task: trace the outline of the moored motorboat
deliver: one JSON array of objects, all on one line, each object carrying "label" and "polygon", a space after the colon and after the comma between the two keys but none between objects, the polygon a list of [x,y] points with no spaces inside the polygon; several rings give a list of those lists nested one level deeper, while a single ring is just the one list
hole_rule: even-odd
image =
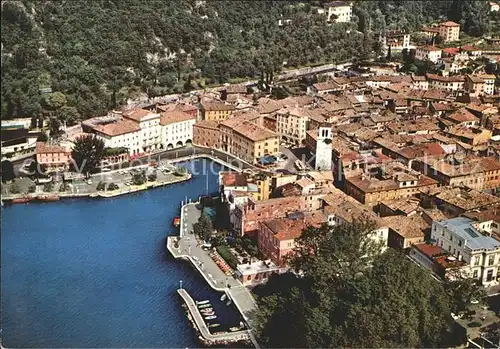
[{"label": "moored motorboat", "polygon": [[216,319],[218,317],[214,315],[210,316],[206,316],[205,319],[208,320]]},{"label": "moored motorboat", "polygon": [[223,301],[226,299],[227,295],[225,293],[221,296],[220,300]]},{"label": "moored motorboat", "polygon": [[240,328],[238,327],[231,327],[229,330],[229,331],[234,332],[240,330]]},{"label": "moored motorboat", "polygon": [[211,301],[207,300],[202,300],[204,301],[197,301],[196,304],[199,305],[207,304]]},{"label": "moored motorboat", "polygon": [[205,309],[200,309],[200,312],[204,313],[208,312],[212,312],[213,310],[213,308],[203,308]]},{"label": "moored motorboat", "polygon": [[33,200],[33,198],[31,197],[19,197],[21,198],[16,198],[12,200],[12,203],[15,204],[20,204],[27,203]]},{"label": "moored motorboat", "polygon": [[212,328],[218,327],[221,325],[217,323],[213,324],[211,324],[207,327]]},{"label": "moored motorboat", "polygon": [[37,197],[37,200],[39,201],[46,202],[50,202],[57,201],[61,198],[57,195],[41,195]]},{"label": "moored motorboat", "polygon": [[181,221],[180,217],[175,217],[173,221],[173,226],[177,228],[178,227],[180,226]]},{"label": "moored motorboat", "polygon": [[203,313],[204,316],[211,316],[216,314],[214,313],[216,312],[213,311],[209,312]]},{"label": "moored motorboat", "polygon": [[209,303],[207,304],[203,304],[198,306],[199,309],[202,309],[211,307],[211,304]]}]

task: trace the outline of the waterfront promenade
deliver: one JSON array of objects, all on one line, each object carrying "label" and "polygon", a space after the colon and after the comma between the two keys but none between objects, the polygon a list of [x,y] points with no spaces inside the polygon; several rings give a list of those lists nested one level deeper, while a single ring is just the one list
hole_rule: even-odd
[{"label": "waterfront promenade", "polygon": [[[252,327],[252,314],[257,310],[257,305],[249,290],[238,280],[223,273],[217,265],[212,259],[207,251],[203,250],[200,243],[192,232],[192,225],[197,222],[201,212],[197,207],[197,203],[188,203],[182,207],[181,218],[180,236],[168,236],[167,248],[175,258],[179,258],[189,260],[205,279],[210,286],[215,290],[226,293],[233,301],[245,321],[250,328]],[[250,339],[258,349],[258,345],[253,335],[250,332]]]}]

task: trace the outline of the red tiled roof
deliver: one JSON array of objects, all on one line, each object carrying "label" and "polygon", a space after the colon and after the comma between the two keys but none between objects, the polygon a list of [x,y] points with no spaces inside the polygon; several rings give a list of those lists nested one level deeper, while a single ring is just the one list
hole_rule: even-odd
[{"label": "red tiled roof", "polygon": [[196,120],[196,117],[189,114],[188,113],[176,110],[172,110],[174,111],[169,111],[161,113],[161,117],[160,122],[161,125],[165,125],[191,120]]},{"label": "red tiled roof", "polygon": [[140,122],[143,119],[151,113],[150,111],[143,109],[133,109],[123,113],[123,116],[129,119]]},{"label": "red tiled roof", "polygon": [[450,27],[454,27],[461,26],[458,23],[451,21],[448,21],[440,23],[440,26]]},{"label": "red tiled roof", "polygon": [[423,244],[414,244],[413,246],[422,253],[430,258],[431,258],[437,255],[444,254],[445,250],[438,246],[432,245],[425,243],[421,243]]},{"label": "red tiled roof", "polygon": [[38,154],[51,153],[69,153],[72,152],[68,149],[58,145],[52,145],[42,142],[37,142],[36,145],[36,153]]}]

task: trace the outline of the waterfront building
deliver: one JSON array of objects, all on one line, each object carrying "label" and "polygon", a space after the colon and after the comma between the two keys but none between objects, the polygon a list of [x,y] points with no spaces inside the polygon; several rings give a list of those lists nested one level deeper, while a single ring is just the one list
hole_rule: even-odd
[{"label": "waterfront building", "polygon": [[201,120],[193,125],[193,143],[204,147],[213,148],[219,148],[220,144],[220,131],[217,122],[212,120]]},{"label": "waterfront building", "polygon": [[45,172],[64,171],[68,169],[72,158],[71,155],[71,149],[58,145],[54,145],[42,142],[37,142],[36,147],[36,158],[37,162],[40,166]]},{"label": "waterfront building", "polygon": [[162,130],[162,140],[161,138],[162,148],[169,149],[185,146],[183,145],[191,144],[193,140],[193,127],[196,122],[196,115],[177,110],[173,110],[160,113],[161,118],[160,123]]},{"label": "waterfront building", "polygon": [[242,264],[237,265],[236,274],[241,283],[245,286],[253,286],[267,282],[267,281],[272,274],[279,273],[279,268],[270,260],[263,260],[250,263]]},{"label": "waterfront building", "polygon": [[326,216],[320,211],[309,213],[297,211],[289,214],[283,218],[277,218],[263,221],[259,224],[258,241],[258,245],[259,251],[263,254],[266,259],[270,259],[273,263],[282,268],[286,268],[286,261],[283,259],[295,248],[295,239],[299,237],[308,226],[319,227],[326,222]]},{"label": "waterfront building", "polygon": [[102,140],[107,148],[127,148],[130,155],[136,155],[142,153],[140,138],[140,127],[135,121],[124,119],[119,119],[112,122],[92,125],[92,130],[95,135]]},{"label": "waterfront building", "polygon": [[144,109],[133,109],[124,112],[123,117],[137,123],[140,128],[139,135],[139,145],[142,152],[149,152],[163,148],[162,147],[162,140],[160,120],[161,116],[158,113]]}]

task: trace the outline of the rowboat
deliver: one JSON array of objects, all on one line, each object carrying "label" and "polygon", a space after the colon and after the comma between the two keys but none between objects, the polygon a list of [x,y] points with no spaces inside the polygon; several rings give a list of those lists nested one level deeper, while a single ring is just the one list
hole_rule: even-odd
[{"label": "rowboat", "polygon": [[199,305],[207,304],[211,301],[207,300],[202,300],[204,301],[197,301],[196,304]]},{"label": "rowboat", "polygon": [[206,309],[201,309],[200,312],[204,313],[208,312],[212,312],[213,310],[213,308],[204,308]]},{"label": "rowboat", "polygon": [[218,317],[214,315],[211,316],[209,316],[205,317],[206,320],[210,320],[215,319]]}]

